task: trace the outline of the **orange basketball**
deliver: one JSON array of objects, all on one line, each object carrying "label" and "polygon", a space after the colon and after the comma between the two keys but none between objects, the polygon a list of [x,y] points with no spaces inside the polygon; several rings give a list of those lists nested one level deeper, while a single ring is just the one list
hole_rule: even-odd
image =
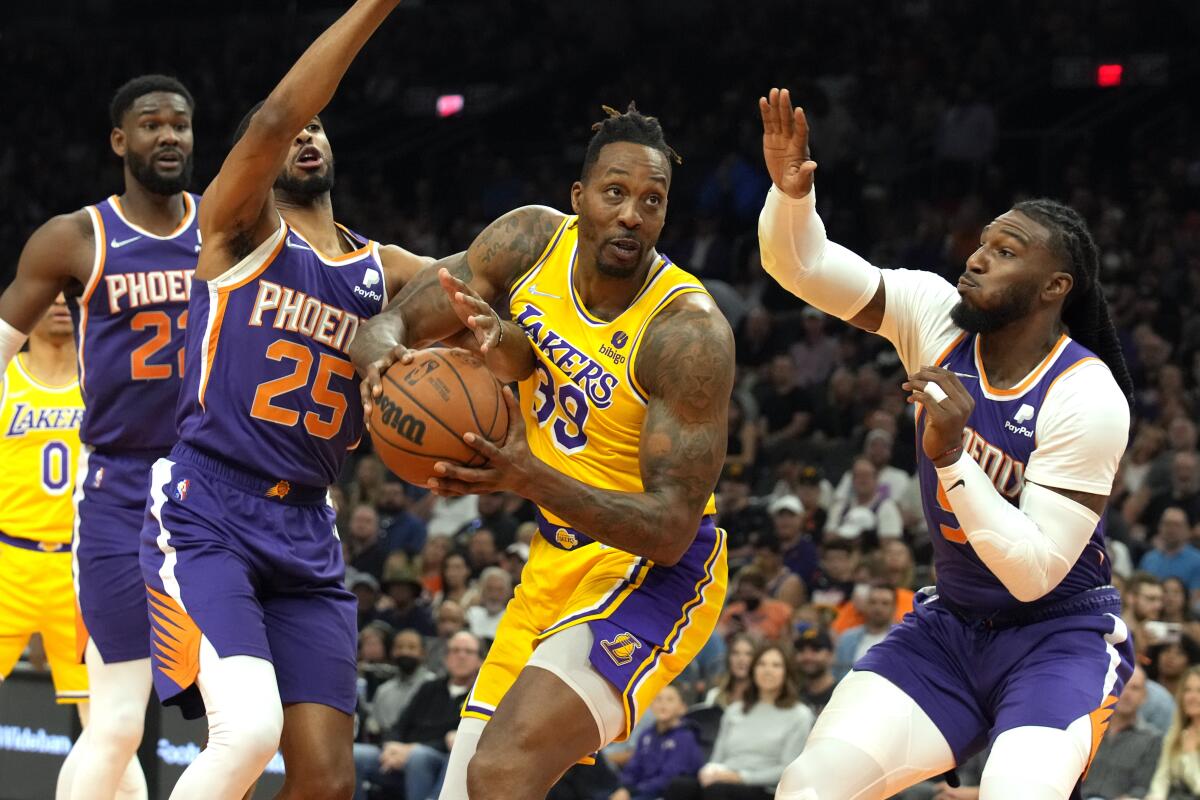
[{"label": "orange basketball", "polygon": [[500,384],[479,358],[463,350],[429,349],[414,352],[414,361],[408,364],[395,363],[382,377],[382,393],[373,405],[368,422],[377,453],[388,468],[405,480],[418,485],[425,485],[429,477],[435,476],[433,468],[437,461],[446,461],[472,467],[482,467],[487,461],[462,440],[463,433],[473,432],[495,443],[502,442],[507,434],[509,419]]}]

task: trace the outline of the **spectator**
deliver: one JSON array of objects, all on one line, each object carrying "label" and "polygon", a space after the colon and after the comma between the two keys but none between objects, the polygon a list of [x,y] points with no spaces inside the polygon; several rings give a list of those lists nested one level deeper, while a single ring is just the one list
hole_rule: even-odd
[{"label": "spectator", "polygon": [[816,544],[804,532],[802,527],[804,509],[797,496],[790,494],[784,494],[771,502],[768,508],[771,518],[775,536],[779,543],[785,565],[807,585],[812,579],[818,565],[818,553]]},{"label": "spectator", "polygon": [[447,677],[427,681],[418,688],[394,727],[386,733],[383,746],[355,745],[355,762],[358,785],[354,800],[367,800],[369,784],[393,791],[403,790],[406,800],[432,800],[440,790],[462,706],[483,662],[480,641],[469,632],[461,632],[451,639],[444,664]]},{"label": "spectator", "polygon": [[747,469],[737,464],[727,464],[722,473],[718,486],[719,501],[717,505],[719,525],[727,531],[728,560],[731,568],[739,568],[749,562],[753,555],[753,542],[758,535],[771,529],[772,521],[766,510],[751,495],[751,486]]},{"label": "spectator", "polygon": [[1191,667],[1180,683],[1176,698],[1176,709],[1171,726],[1163,740],[1161,754],[1145,800],[1173,800],[1200,794],[1200,667]]},{"label": "spectator", "polygon": [[387,471],[378,457],[373,454],[366,454],[360,458],[355,467],[355,479],[350,488],[348,499],[350,507],[365,505],[373,507],[377,504]]},{"label": "spectator", "polygon": [[350,565],[357,570],[371,575],[378,579],[382,577],[384,564],[388,556],[387,546],[382,538],[378,514],[372,506],[358,503],[351,511],[349,526]]},{"label": "spectator", "polygon": [[755,544],[755,554],[754,565],[763,575],[767,582],[766,588],[767,596],[785,603],[794,609],[804,603],[805,589],[801,579],[785,565],[781,551],[780,543],[774,535],[769,532],[759,536]]},{"label": "spectator", "polygon": [[838,354],[838,344],[836,339],[826,334],[826,315],[815,307],[807,306],[801,311],[801,338],[790,347],[790,354],[795,365],[797,385],[805,389],[821,386],[828,377],[836,365]]},{"label": "spectator", "polygon": [[422,636],[432,636],[435,630],[428,606],[421,601],[423,588],[414,571],[409,568],[404,568],[386,575],[382,585],[384,596],[378,605],[380,618],[384,619],[395,629],[399,630],[409,628],[416,629]]},{"label": "spectator", "polygon": [[1200,520],[1200,457],[1195,451],[1180,451],[1172,455],[1169,486],[1151,495],[1137,521],[1148,526],[1159,520],[1166,509],[1172,507],[1181,509],[1184,514],[1187,527]]},{"label": "spectator", "polygon": [[864,624],[846,630],[839,638],[837,646],[834,671],[836,677],[839,681],[869,649],[884,639],[893,626],[897,602],[895,589],[885,585],[877,585],[869,588],[864,610]]},{"label": "spectator", "polygon": [[1127,611],[1133,622],[1139,624],[1149,620],[1157,620],[1162,618],[1164,599],[1164,592],[1161,578],[1154,574],[1147,572],[1136,572],[1127,584],[1127,591],[1124,597],[1128,606]]},{"label": "spectator", "polygon": [[705,760],[694,730],[682,721],[687,708],[679,689],[673,685],[666,685],[651,703],[655,722],[654,727],[641,734],[637,741],[635,753],[620,774],[620,787],[609,796],[609,800],[657,800],[676,777],[696,774]]},{"label": "spectator", "polygon": [[696,778],[677,779],[666,792],[666,800],[769,800],[785,767],[801,753],[815,717],[809,708],[799,701],[798,691],[790,675],[787,653],[776,645],[766,645],[756,653],[751,666],[752,683],[743,701],[735,702],[725,710],[710,761],[701,768]]},{"label": "spectator", "polygon": [[357,626],[360,631],[378,616],[377,608],[380,598],[380,585],[374,576],[354,570],[353,572],[348,571],[346,582],[347,588],[357,597]]},{"label": "spectator", "polygon": [[790,356],[782,353],[772,357],[767,382],[758,387],[755,395],[759,405],[761,440],[765,450],[773,460],[778,460],[808,429],[812,414],[811,403],[803,390],[798,386],[795,365]]},{"label": "spectator", "polygon": [[1082,796],[1088,800],[1118,800],[1144,797],[1150,785],[1162,748],[1162,734],[1139,721],[1138,714],[1146,696],[1146,675],[1140,666],[1135,665],[1132,675],[1127,681],[1109,720],[1108,728],[1095,753],[1082,785]]},{"label": "spectator", "polygon": [[519,585],[524,566],[529,561],[530,549],[529,545],[522,542],[514,542],[507,547],[504,552],[499,554],[499,567],[508,573],[513,586]]},{"label": "spectator", "polygon": [[728,603],[721,617],[720,629],[727,634],[743,632],[751,634],[768,641],[780,641],[790,624],[793,609],[785,603],[770,598],[766,591],[766,578],[755,566],[745,567],[736,577],[732,602]]},{"label": "spectator", "polygon": [[394,727],[415,692],[420,685],[437,675],[425,666],[424,661],[426,656],[423,637],[414,629],[405,629],[396,634],[392,642],[390,653],[392,663],[397,673],[380,685],[371,698],[367,719],[367,730],[373,737]]},{"label": "spectator", "polygon": [[430,597],[439,598],[443,590],[442,571],[444,560],[450,552],[451,541],[446,537],[433,537],[426,540],[418,560],[421,580],[424,590]]},{"label": "spectator", "polygon": [[403,483],[396,480],[385,480],[380,490],[377,507],[386,550],[390,553],[401,551],[413,558],[423,551],[426,540],[426,524],[407,510],[410,501]]},{"label": "spectator", "polygon": [[445,600],[437,606],[434,613],[437,635],[428,642],[425,664],[427,668],[435,672],[441,669],[446,653],[450,639],[457,633],[466,630],[465,610],[456,602],[452,600]]},{"label": "spectator", "polygon": [[471,531],[485,528],[492,533],[494,550],[502,551],[515,542],[518,520],[506,510],[507,492],[494,492],[478,495],[477,507],[478,516],[466,525],[460,535],[465,533],[469,536]]},{"label": "spectator", "polygon": [[747,403],[735,392],[730,401],[728,415],[726,467],[736,467],[741,469],[748,478],[752,477],[759,453],[759,444],[760,430],[757,420],[751,416],[747,408]]},{"label": "spectator", "polygon": [[836,612],[839,607],[850,599],[854,586],[854,577],[859,565],[860,557],[858,547],[854,541],[834,536],[822,545],[820,566],[813,581],[809,586],[809,599],[811,603],[828,608]]},{"label": "spectator", "polygon": [[1139,564],[1139,569],[1163,578],[1174,576],[1183,579],[1194,599],[1200,592],[1200,551],[1188,543],[1190,529],[1186,513],[1181,507],[1168,506],[1162,512],[1158,522],[1158,531],[1154,549],[1146,553]]},{"label": "spectator", "polygon": [[427,527],[428,536],[443,536],[452,537],[474,519],[478,517],[478,499],[476,495],[467,494],[455,497],[435,497]]},{"label": "spectator", "polygon": [[802,509],[800,524],[801,533],[816,545],[821,543],[828,515],[825,505],[824,498],[828,484],[824,481],[820,470],[813,466],[807,465],[800,468],[796,482],[796,490]]},{"label": "spectator", "polygon": [[874,549],[883,538],[898,538],[903,535],[903,519],[898,505],[882,491],[877,479],[877,470],[871,461],[863,457],[855,459],[851,471],[850,493],[845,499],[835,501],[826,524],[826,536],[834,535],[859,541],[863,549]]},{"label": "spectator", "polygon": [[717,679],[716,684],[705,697],[706,704],[727,707],[733,703],[744,699],[750,684],[750,667],[754,657],[755,645],[753,638],[746,633],[738,633],[730,637],[727,651],[725,672]]},{"label": "spectator", "polygon": [[435,597],[435,604],[451,601],[464,605],[474,593],[474,588],[470,567],[465,556],[457,552],[452,552],[445,556],[442,562],[441,581],[442,589],[440,594]]},{"label": "spectator", "polygon": [[1150,646],[1148,653],[1149,662],[1147,668],[1147,676],[1160,684],[1172,694],[1176,694],[1183,678],[1190,668],[1200,664],[1200,644],[1186,636],[1182,636],[1177,631],[1168,635],[1165,641]]},{"label": "spectator", "polygon": [[[866,459],[876,469],[876,497],[889,498],[898,504],[909,495],[909,490],[913,477],[907,472],[892,465],[894,435],[886,430],[876,428],[869,431],[864,438],[863,450],[860,457]],[[844,473],[835,491],[835,500],[847,500],[854,492],[853,483],[859,476],[851,469]]]},{"label": "spectator", "polygon": [[898,607],[912,608],[912,591],[915,587],[914,564],[913,553],[908,544],[899,539],[890,539],[881,543],[881,563],[884,575],[884,581],[890,585],[897,587],[898,592],[903,591],[908,591],[908,599],[906,603],[902,598],[898,598]]},{"label": "spectator", "polygon": [[472,530],[469,534],[467,549],[467,562],[471,569],[472,577],[478,578],[489,567],[498,566],[499,558],[495,536],[489,528],[480,527]]},{"label": "spectator", "polygon": [[818,628],[812,627],[806,630],[796,639],[794,658],[800,686],[799,691],[800,699],[811,708],[814,714],[819,714],[828,703],[838,681],[833,672],[834,655],[832,642],[828,634]]},{"label": "spectator", "polygon": [[469,630],[478,638],[489,641],[494,640],[498,626],[509,601],[513,595],[513,584],[510,574],[496,565],[485,568],[479,579],[479,597],[477,603],[466,609],[466,620]]}]

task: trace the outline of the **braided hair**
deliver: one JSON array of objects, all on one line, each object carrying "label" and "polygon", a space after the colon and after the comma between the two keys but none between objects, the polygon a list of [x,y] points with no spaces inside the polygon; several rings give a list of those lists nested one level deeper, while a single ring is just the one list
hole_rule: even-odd
[{"label": "braided hair", "polygon": [[590,169],[597,161],[601,149],[607,144],[624,141],[644,145],[660,151],[666,156],[669,164],[682,164],[682,159],[665,141],[661,125],[656,117],[642,115],[638,110],[634,102],[630,102],[626,112],[622,113],[609,106],[601,106],[608,117],[592,126],[594,134],[587,147],[581,175],[581,179],[585,180]]},{"label": "braided hair", "polygon": [[1099,279],[1099,252],[1085,221],[1077,211],[1054,200],[1040,198],[1019,202],[1013,207],[1051,231],[1050,248],[1074,279],[1074,284],[1065,301],[1061,317],[1072,338],[1096,354],[1109,368],[1126,398],[1132,400],[1134,388]]}]

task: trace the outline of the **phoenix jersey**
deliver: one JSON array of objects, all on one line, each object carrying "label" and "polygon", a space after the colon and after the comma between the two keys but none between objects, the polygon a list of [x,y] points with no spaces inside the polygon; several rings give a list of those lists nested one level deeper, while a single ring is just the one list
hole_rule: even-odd
[{"label": "phoenix jersey", "polygon": [[364,425],[358,378],[347,354],[359,325],[385,307],[387,299],[378,243],[363,240],[341,227],[345,236],[359,246],[352,253],[327,258],[281,219],[278,231],[243,260],[212,282],[197,281],[191,300],[186,356],[190,364],[179,399],[178,418],[180,439],[191,446],[238,464],[241,468],[280,482],[281,493],[292,483],[320,488],[334,482],[348,452],[360,440]]},{"label": "phoenix jersey", "polygon": [[127,220],[116,195],[86,209],[91,218],[97,247],[92,274],[81,295],[69,304],[75,322],[80,384],[87,405],[79,438],[87,444],[103,451],[166,452],[176,440],[175,422],[168,410],[176,405],[184,366],[183,346],[192,276],[200,246],[196,196],[184,193],[185,214],[177,229],[168,236],[157,236]]},{"label": "phoenix jersey", "polygon": [[[662,256],[650,269],[644,285],[626,310],[609,322],[590,314],[572,285],[578,242],[577,217],[570,216],[562,224],[536,263],[514,283],[509,302],[511,316],[533,343],[536,357],[533,373],[520,384],[521,405],[528,421],[527,439],[533,454],[559,471],[597,488],[628,492],[642,492],[639,450],[648,398],[635,376],[636,358],[644,333],[651,322],[670,302],[687,293],[707,293],[700,281]],[[543,509],[541,514],[554,525],[568,524]],[[711,496],[704,513],[715,513],[715,501]]]},{"label": "phoenix jersey", "polygon": [[46,385],[32,376],[26,365],[26,354],[20,354],[10,362],[0,385],[0,534],[50,545],[70,543],[73,527],[72,486],[73,468],[79,452],[79,429],[84,416],[84,405],[77,380],[61,386]]},{"label": "phoenix jersey", "polygon": [[[959,298],[953,286],[931,273],[885,270],[887,301],[881,332],[895,343],[910,375],[926,363],[956,372],[975,404],[964,430],[964,449],[990,477],[998,493],[1017,506],[1027,480],[1052,488],[1108,495],[1128,436],[1129,408],[1107,366],[1097,356],[1064,333],[1039,365],[1012,389],[1000,389],[990,385],[980,352],[979,336],[954,327],[948,314]],[[953,606],[981,616],[1028,607],[1010,593],[975,553],[958,523],[932,464],[919,444],[925,428],[925,415],[917,408],[917,463],[923,506],[934,549],[938,594]],[[1035,604],[1045,606],[1111,582],[1111,567],[1105,548],[1103,515],[1082,553],[1060,584]]]}]

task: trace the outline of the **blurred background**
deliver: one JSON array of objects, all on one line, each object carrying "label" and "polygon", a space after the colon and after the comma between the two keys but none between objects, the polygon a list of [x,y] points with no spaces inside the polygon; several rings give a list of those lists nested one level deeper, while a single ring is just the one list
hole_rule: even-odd
[{"label": "blurred background", "polygon": [[[1200,5],[1192,0],[995,0],[991,2],[784,0],[737,1],[408,0],[393,14],[357,60],[324,114],[338,169],[334,203],[338,219],[372,238],[438,257],[463,249],[485,223],[519,204],[565,207],[601,104],[655,114],[684,163],[676,169],[660,251],[705,280],[737,331],[739,379],[730,419],[730,457],[719,488],[722,525],[731,532],[731,595],[719,635],[679,684],[683,723],[710,757],[723,707],[739,701],[767,644],[784,658],[799,706],[818,711],[839,675],[911,605],[912,590],[932,582],[929,542],[914,480],[914,430],[891,345],[808,308],[768,280],[760,268],[755,226],[767,186],[756,100],[772,86],[789,86],[811,121],[819,209],[831,237],[883,267],[925,268],[954,280],[987,222],[1021,198],[1046,195],[1068,202],[1086,217],[1101,250],[1102,279],[1137,388],[1131,441],[1107,513],[1110,552],[1148,683],[1146,706],[1125,701],[1126,731],[1157,731],[1151,756],[1101,770],[1084,797],[1140,797],[1153,769],[1189,666],[1200,664],[1200,566],[1172,567],[1200,538],[1200,468],[1196,430],[1200,369],[1200,110],[1198,97]],[[227,150],[233,127],[347,3],[317,0],[181,3],[81,0],[7,8],[0,24],[0,97],[10,118],[0,145],[0,284],[8,283],[24,240],[44,220],[121,191],[121,164],[108,147],[108,103],[117,86],[139,73],[162,72],[180,77],[197,98],[195,191],[202,192]],[[466,628],[485,649],[528,552],[530,506],[510,495],[440,501],[389,476],[364,444],[336,489],[351,586],[359,596],[362,633],[360,754],[364,763],[414,733],[403,709],[420,682],[448,672],[450,637]],[[69,716],[31,697],[42,686],[38,652],[0,695],[0,796],[46,797],[9,781],[53,779],[56,737],[70,734]],[[197,734],[170,713],[148,734],[142,763],[157,763],[164,796]],[[636,749],[636,738],[555,790],[563,797],[611,797]],[[375,798],[405,797],[394,775],[363,779]],[[970,797],[932,783],[912,797]]]}]

